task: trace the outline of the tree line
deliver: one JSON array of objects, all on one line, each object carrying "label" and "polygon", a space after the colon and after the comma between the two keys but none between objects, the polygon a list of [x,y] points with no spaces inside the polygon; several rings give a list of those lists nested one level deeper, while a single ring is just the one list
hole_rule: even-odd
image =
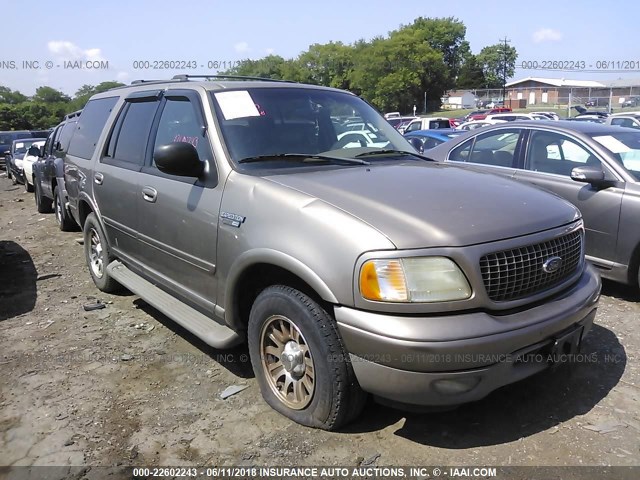
[{"label": "tree line", "polygon": [[[257,60],[244,60],[222,74],[264,77],[328,86],[352,91],[383,111],[410,112],[415,104],[418,111],[435,111],[441,106],[441,97],[449,90],[460,89],[501,88],[504,72],[508,78],[513,76],[518,52],[514,47],[499,43],[482,48],[478,54],[473,54],[466,38],[466,26],[456,18],[418,18],[412,23],[370,40],[359,40],[352,44],[333,42],[312,45],[295,58],[286,59],[277,55],[269,55]],[[33,96],[29,97],[0,85],[0,130],[45,129],[60,123],[65,114],[81,109],[92,95],[124,84],[110,81],[94,86],[85,84],[71,97],[49,86],[39,87]]]},{"label": "tree line", "polygon": [[82,86],[75,94],[73,98],[54,88],[47,86],[37,88],[35,94],[30,97],[4,86],[0,86],[0,131],[9,130],[41,130],[53,127],[59,123],[65,115],[71,112],[82,109],[92,95],[103,92],[123,84],[119,82],[109,81],[94,86],[88,85]]},{"label": "tree line", "polygon": [[465,39],[466,26],[456,18],[427,18],[419,17],[411,24],[369,40],[360,40],[352,44],[333,42],[312,45],[296,58],[286,59],[277,55],[270,55],[257,60],[244,60],[225,72],[229,74],[275,78],[334,87],[349,90],[364,98],[382,111],[398,110],[406,113],[416,105],[418,111],[425,111],[425,96],[427,111],[437,110],[441,105],[441,97],[448,91],[457,89],[502,88],[504,73],[508,79],[514,75],[517,53],[515,47],[499,43],[485,47],[477,54],[473,54],[469,42]]}]

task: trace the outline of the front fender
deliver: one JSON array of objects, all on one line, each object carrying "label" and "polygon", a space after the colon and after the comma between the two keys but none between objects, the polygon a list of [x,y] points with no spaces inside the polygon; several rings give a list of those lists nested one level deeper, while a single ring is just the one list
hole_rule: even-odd
[{"label": "front fender", "polygon": [[308,284],[324,300],[330,303],[337,304],[338,300],[326,283],[308,266],[299,260],[289,255],[279,251],[267,248],[257,248],[245,252],[236,259],[231,266],[226,280],[225,305],[225,317],[230,325],[235,328],[240,328],[239,320],[235,311],[234,300],[237,293],[238,284],[241,277],[250,267],[260,264],[267,264],[279,267],[292,273]]}]

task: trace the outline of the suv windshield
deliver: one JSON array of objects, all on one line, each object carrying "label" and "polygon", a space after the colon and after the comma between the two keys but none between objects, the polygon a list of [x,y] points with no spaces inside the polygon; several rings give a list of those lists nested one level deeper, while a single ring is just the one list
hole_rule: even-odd
[{"label": "suv windshield", "polygon": [[[211,92],[224,139],[232,159],[237,162],[250,158],[274,156],[274,162],[286,154],[305,154],[352,158],[361,153],[379,150],[403,150],[415,152],[414,148],[378,113],[369,105],[358,97],[346,93],[306,88],[279,88],[275,87]],[[293,162],[280,162],[281,166],[289,166]]]},{"label": "suv windshield", "polygon": [[594,135],[592,138],[602,145],[607,149],[612,152],[617,161],[624,166],[627,171],[633,176],[636,181],[640,181],[640,132],[617,132],[604,135]]}]

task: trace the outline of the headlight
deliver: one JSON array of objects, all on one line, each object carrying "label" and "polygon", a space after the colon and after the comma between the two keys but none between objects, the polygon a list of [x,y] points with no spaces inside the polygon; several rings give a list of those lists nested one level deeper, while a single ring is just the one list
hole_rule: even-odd
[{"label": "headlight", "polygon": [[415,258],[367,260],[361,267],[359,280],[361,296],[366,299],[375,301],[396,302],[438,302],[468,299],[472,294],[471,288],[466,278],[460,269],[451,259],[444,257],[415,257]]}]

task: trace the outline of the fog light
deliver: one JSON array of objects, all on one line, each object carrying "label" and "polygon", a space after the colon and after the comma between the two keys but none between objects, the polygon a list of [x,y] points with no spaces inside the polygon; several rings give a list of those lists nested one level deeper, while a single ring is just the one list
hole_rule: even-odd
[{"label": "fog light", "polygon": [[433,382],[433,386],[437,392],[446,395],[454,395],[468,392],[472,390],[480,383],[481,379],[480,377],[462,377],[454,379],[441,379]]}]

